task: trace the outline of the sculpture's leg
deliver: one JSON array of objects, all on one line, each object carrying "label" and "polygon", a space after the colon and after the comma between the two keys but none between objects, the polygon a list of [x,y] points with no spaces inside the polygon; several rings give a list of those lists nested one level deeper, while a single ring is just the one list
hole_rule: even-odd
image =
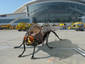
[{"label": "sculpture's leg", "polygon": [[25,42],[25,40],[23,40],[22,44],[18,45],[20,46],[16,46],[13,48],[20,48]]},{"label": "sculpture's leg", "polygon": [[53,47],[49,46],[48,43],[48,38],[50,33],[49,33],[46,38],[46,43],[47,47],[51,49],[55,47]]},{"label": "sculpture's leg", "polygon": [[18,57],[22,57],[22,56],[26,50],[25,43],[22,45],[24,46],[24,50],[23,51]]},{"label": "sculpture's leg", "polygon": [[37,59],[34,57],[35,51],[36,45],[35,47],[34,45],[33,53],[31,59]]},{"label": "sculpture's leg", "polygon": [[55,33],[57,32],[52,31],[50,32],[54,33],[54,34],[59,40],[63,40]]}]

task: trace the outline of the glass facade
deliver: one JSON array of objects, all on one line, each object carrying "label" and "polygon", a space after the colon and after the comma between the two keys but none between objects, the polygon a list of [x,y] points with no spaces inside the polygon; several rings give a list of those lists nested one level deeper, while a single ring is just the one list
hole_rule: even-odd
[{"label": "glass facade", "polygon": [[[15,19],[0,19],[0,23],[9,23],[13,20]],[[20,20],[15,20],[17,21],[13,23],[16,23],[23,22],[30,23],[29,19],[18,19]]]},{"label": "glass facade", "polygon": [[15,22],[16,23],[23,22],[30,23],[30,20],[28,19],[20,19]]},{"label": "glass facade", "polygon": [[71,2],[41,2],[43,3],[32,4],[28,6],[29,11],[29,15],[34,18],[36,22],[67,22],[78,21],[80,16],[84,16],[85,14],[85,5],[83,4]]},{"label": "glass facade", "polygon": [[14,20],[12,19],[0,19],[0,23],[10,23],[10,21]]},{"label": "glass facade", "polygon": [[13,21],[15,23],[23,22],[27,22],[30,23],[30,19],[26,16],[27,15],[22,13],[20,14],[12,14],[4,15],[0,15],[0,24],[3,23],[11,23]]}]

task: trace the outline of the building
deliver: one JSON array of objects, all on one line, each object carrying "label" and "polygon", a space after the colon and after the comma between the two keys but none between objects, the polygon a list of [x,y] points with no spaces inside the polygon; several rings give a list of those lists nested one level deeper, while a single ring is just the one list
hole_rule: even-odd
[{"label": "building", "polygon": [[[79,0],[34,0],[36,1],[32,1],[27,3],[20,7],[12,14],[15,20],[16,19],[18,14],[19,17],[19,19],[22,13],[22,16],[25,16],[21,18],[28,19],[26,18],[31,17],[34,22],[43,23],[41,22],[45,23],[48,22],[46,23],[51,22],[51,23],[60,22],[69,22],[67,23],[72,22],[78,21],[81,19],[79,17],[85,16],[85,1]],[[8,14],[7,16],[8,18],[10,14]]]},{"label": "building", "polygon": [[0,15],[0,25],[5,24],[9,24],[7,23],[12,24],[16,23],[14,24],[16,24],[20,22],[31,22],[29,20],[30,18],[25,15],[27,14],[23,13],[11,13],[13,14],[8,14]]}]

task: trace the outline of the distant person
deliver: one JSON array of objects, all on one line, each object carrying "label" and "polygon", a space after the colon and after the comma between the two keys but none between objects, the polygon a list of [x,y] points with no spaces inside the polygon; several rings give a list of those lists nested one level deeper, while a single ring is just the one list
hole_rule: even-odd
[{"label": "distant person", "polygon": [[63,29],[67,29],[67,25],[65,24],[64,23]]}]

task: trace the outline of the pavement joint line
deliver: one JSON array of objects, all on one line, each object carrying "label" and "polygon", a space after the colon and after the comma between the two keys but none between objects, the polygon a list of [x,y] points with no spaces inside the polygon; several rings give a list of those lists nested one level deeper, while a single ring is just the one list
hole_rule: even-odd
[{"label": "pavement joint line", "polygon": [[78,53],[84,57],[85,57],[85,50],[84,50],[80,48],[75,48],[74,50]]},{"label": "pavement joint line", "polygon": [[6,46],[0,46],[0,50],[9,48],[13,48],[14,47]]},{"label": "pavement joint line", "polygon": [[[72,50],[76,49],[78,48],[54,48],[56,49],[60,49],[65,50],[63,49],[70,50],[68,49]],[[1,45],[0,44],[0,48],[4,48],[7,47],[11,48],[12,46],[7,45],[9,46]]]}]

